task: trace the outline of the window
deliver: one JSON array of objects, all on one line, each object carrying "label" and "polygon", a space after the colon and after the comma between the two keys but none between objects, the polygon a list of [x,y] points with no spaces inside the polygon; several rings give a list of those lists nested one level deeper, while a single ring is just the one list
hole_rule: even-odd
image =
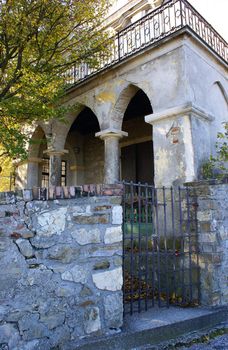
[{"label": "window", "polygon": [[[49,183],[49,159],[43,159],[42,168],[42,174],[41,187],[48,187]],[[66,186],[66,174],[67,174],[66,170],[67,166],[67,162],[63,160],[62,159],[61,174],[61,186]]]},{"label": "window", "polygon": [[61,186],[66,186],[66,161],[62,161],[61,174]]}]

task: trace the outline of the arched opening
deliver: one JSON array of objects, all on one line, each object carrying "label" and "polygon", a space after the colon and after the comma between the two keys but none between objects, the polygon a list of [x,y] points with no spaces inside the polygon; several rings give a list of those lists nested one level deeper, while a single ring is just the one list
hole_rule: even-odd
[{"label": "arched opening", "polygon": [[70,152],[64,155],[63,159],[66,163],[66,171],[67,185],[75,185],[101,183],[103,178],[103,167],[104,163],[103,159],[104,147],[103,142],[99,139],[95,137],[95,133],[100,130],[99,122],[96,116],[90,108],[85,107],[79,114],[71,126],[66,139],[65,149],[66,149]]},{"label": "arched opening", "polygon": [[45,166],[45,161],[43,152],[47,149],[47,142],[46,137],[44,131],[41,126],[37,126],[30,139],[28,150],[28,158],[26,161],[19,163],[16,171],[16,175],[15,184],[17,188],[30,188],[44,185],[43,180],[43,169]]},{"label": "arched opening", "polygon": [[120,144],[121,150],[121,179],[128,181],[139,182],[153,184],[154,182],[154,163],[153,146],[151,125],[145,123],[144,118],[147,115],[153,113],[150,101],[145,93],[140,88],[134,95],[129,102],[124,115],[122,126],[122,130],[128,132],[128,137],[122,140]]}]

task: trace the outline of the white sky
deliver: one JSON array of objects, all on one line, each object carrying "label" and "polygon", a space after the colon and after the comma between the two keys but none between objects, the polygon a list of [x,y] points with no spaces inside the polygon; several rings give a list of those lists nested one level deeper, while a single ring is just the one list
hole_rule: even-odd
[{"label": "white sky", "polygon": [[188,0],[198,11],[218,32],[227,42],[228,40],[228,0]]},{"label": "white sky", "polygon": [[[188,0],[196,9],[219,33],[227,42],[228,40],[228,0]],[[115,6],[117,8],[126,3],[127,3],[127,0],[114,0]]]}]

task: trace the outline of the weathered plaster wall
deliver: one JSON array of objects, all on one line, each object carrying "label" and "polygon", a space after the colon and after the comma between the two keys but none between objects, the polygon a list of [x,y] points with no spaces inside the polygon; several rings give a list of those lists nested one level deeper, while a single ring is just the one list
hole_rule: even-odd
[{"label": "weathered plaster wall", "polygon": [[1,193],[0,200],[0,348],[12,350],[37,349],[43,349],[47,350],[58,345],[60,349],[72,349],[74,342],[78,343],[81,338],[115,333],[122,325],[122,240],[122,209],[120,205],[121,197],[99,197],[44,201],[30,201],[30,192],[24,191],[25,196]]},{"label": "weathered plaster wall", "polygon": [[[226,65],[220,65],[212,55],[206,50],[194,45],[190,40],[185,48],[186,74],[187,82],[187,98],[206,112],[212,116],[212,120],[208,125],[203,125],[203,127],[198,128],[198,135],[203,134],[205,126],[209,129],[209,139],[207,140],[208,152],[215,153],[215,144],[218,132],[222,130],[222,122],[227,121],[228,119],[228,84],[227,75],[228,71]],[[189,62],[192,64],[187,64]]]},{"label": "weathered plaster wall", "polygon": [[[150,100],[154,115],[157,113],[163,115],[159,122],[159,128],[165,131],[170,123],[167,118],[178,124],[180,118],[189,118],[189,123],[182,127],[183,131],[181,145],[170,146],[166,137],[160,138],[158,130],[154,129],[153,136],[155,150],[155,183],[165,185],[170,185],[176,182],[192,181],[198,179],[201,165],[209,156],[211,152],[215,152],[215,144],[217,132],[221,130],[221,122],[228,119],[228,97],[227,66],[212,54],[201,42],[187,34],[182,34],[174,38],[165,41],[161,44],[138,54],[122,63],[80,84],[70,91],[66,97],[66,104],[77,104],[77,109],[66,118],[69,123],[61,124],[57,121],[51,121],[51,130],[53,137],[53,144],[56,149],[63,149],[71,125],[85,106],[90,108],[98,119],[101,131],[110,128],[121,130],[124,114],[131,99],[141,88]],[[170,109],[178,108],[182,106],[194,106],[197,110],[197,117],[192,109],[185,113],[178,113],[174,116],[169,114]],[[80,174],[80,181],[90,182],[90,174],[86,179]],[[124,138],[122,142],[131,142],[130,138]],[[49,125],[44,125],[47,134]],[[100,183],[101,170],[98,176]],[[167,178],[167,173],[172,175]],[[103,162],[99,159],[99,165]]]}]

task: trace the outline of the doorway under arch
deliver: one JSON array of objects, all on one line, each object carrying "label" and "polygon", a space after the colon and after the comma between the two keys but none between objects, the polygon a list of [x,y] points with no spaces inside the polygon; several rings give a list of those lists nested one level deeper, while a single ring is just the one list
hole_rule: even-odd
[{"label": "doorway under arch", "polygon": [[131,99],[125,111],[122,126],[122,130],[128,132],[128,137],[120,142],[121,154],[121,179],[127,181],[139,182],[151,184],[154,184],[154,158],[153,149],[152,130],[151,126],[144,121],[145,116],[154,113],[148,96],[140,88]]},{"label": "doorway under arch", "polygon": [[103,142],[94,136],[96,132],[100,131],[100,126],[97,118],[93,111],[89,107],[85,107],[78,115],[71,126],[66,139],[65,148],[70,152],[63,157],[66,162],[67,174],[67,185],[79,185],[86,184],[101,183],[103,179],[103,175],[104,159],[103,161],[104,147]]}]

